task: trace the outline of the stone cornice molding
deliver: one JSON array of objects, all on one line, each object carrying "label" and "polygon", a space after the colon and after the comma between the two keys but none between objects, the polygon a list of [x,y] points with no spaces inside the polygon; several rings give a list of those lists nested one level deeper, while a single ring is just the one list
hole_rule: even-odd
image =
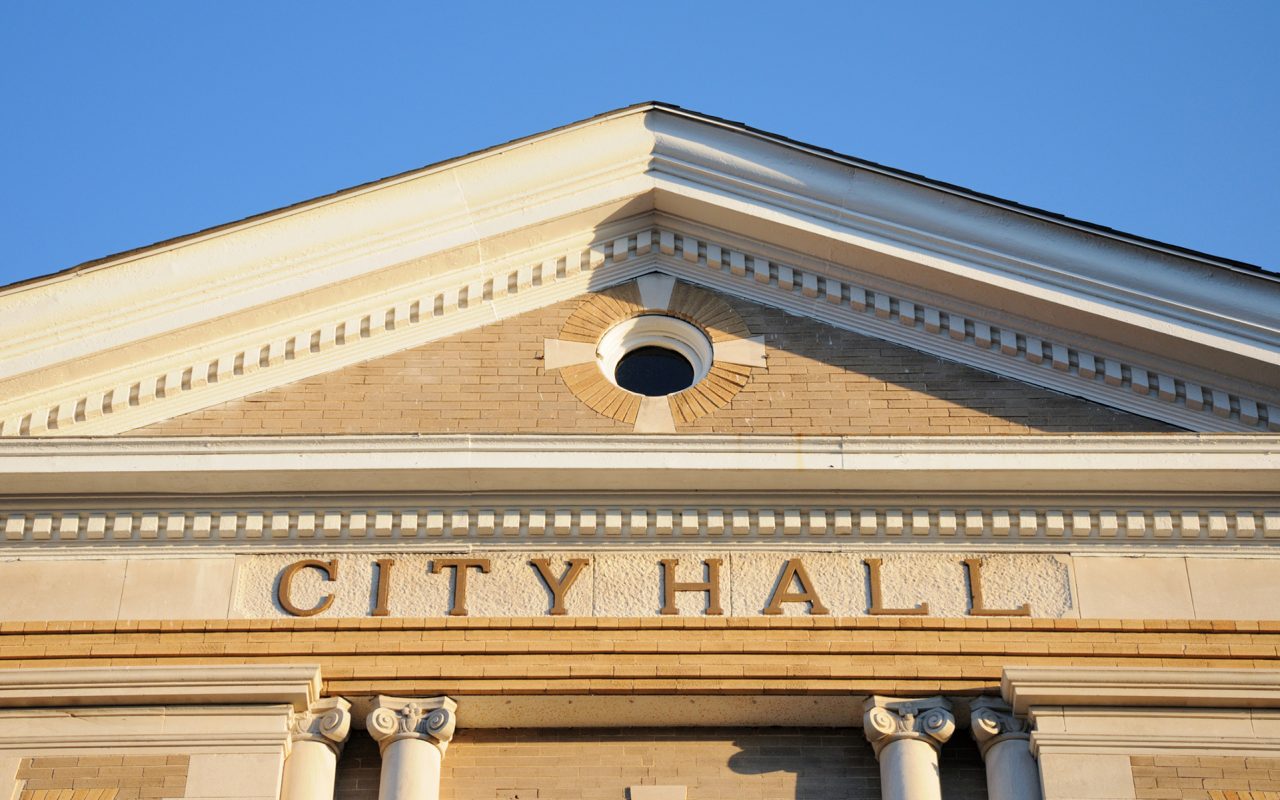
[{"label": "stone cornice molding", "polygon": [[304,712],[318,700],[321,682],[319,666],[306,665],[205,666],[157,667],[141,666],[122,669],[109,667],[0,670],[0,708],[38,708],[167,705],[288,705],[296,712]]},{"label": "stone cornice molding", "polygon": [[720,244],[705,236],[646,226],[638,230],[614,228],[604,239],[575,241],[564,255],[561,241],[507,258],[494,258],[441,276],[420,277],[306,315],[249,323],[204,347],[194,346],[68,382],[52,368],[34,382],[10,387],[9,400],[0,404],[0,436],[56,436],[114,434],[437,339],[658,270],[687,281],[1017,379],[1202,432],[1280,430],[1280,412],[1272,414],[1276,389],[1222,374],[1211,367],[1164,359],[1077,331],[1048,328],[1044,323],[806,258],[791,252]]},{"label": "stone cornice molding", "polygon": [[352,722],[351,705],[346,699],[339,697],[321,699],[312,704],[305,712],[295,713],[290,720],[290,733],[293,741],[308,741],[323,744],[331,749],[336,755],[340,755],[349,734]]},{"label": "stone cornice molding", "polygon": [[[262,706],[196,706],[166,707],[108,706],[78,709],[73,715],[62,709],[0,709],[0,754],[17,754],[23,756],[118,753],[140,754],[191,753],[281,753],[287,755],[292,747],[285,726],[290,707],[279,705]],[[64,730],[58,729],[70,720],[81,723]]]},{"label": "stone cornice molding", "polygon": [[748,244],[746,253],[702,236],[661,231],[658,265],[687,280],[845,329],[907,346],[927,353],[1199,431],[1280,430],[1280,419],[1269,421],[1269,408],[1276,404],[1276,387],[1259,386],[1246,379],[1231,379],[1206,365],[1197,367],[1095,337],[1083,331],[1052,327],[1038,320],[913,287],[891,279],[854,272],[783,250],[764,255],[761,247]]},{"label": "stone cornice molding", "polygon": [[[101,347],[141,340],[303,292],[371,275],[408,260],[463,249],[516,230],[602,208],[574,227],[599,225],[619,203],[653,188],[645,170],[653,139],[640,118],[624,115],[590,125],[556,131],[192,237],[110,259],[98,265],[9,288],[0,297],[5,325],[0,355],[0,376],[18,375],[93,353]],[[63,310],[64,337],[52,346],[45,335],[48,305],[56,297]]]},{"label": "stone cornice molding", "polygon": [[989,749],[999,743],[1013,739],[1030,739],[1029,724],[1025,719],[1018,718],[1014,715],[1010,706],[1001,699],[987,697],[980,697],[970,703],[970,730],[984,757]]},{"label": "stone cornice molding", "polygon": [[[1171,331],[1240,352],[1276,353],[1273,279],[1214,259],[1091,227],[679,109],[643,104],[353,190],[11,288],[4,293],[6,329],[0,375],[34,370],[41,351],[57,362],[74,358],[84,339],[73,334],[51,349],[39,334],[49,291],[57,289],[68,310],[64,322],[103,335],[114,326],[134,339],[187,323],[190,316],[226,314],[225,302],[261,303],[264,285],[278,293],[335,283],[425,253],[464,247],[515,227],[565,217],[643,195],[651,206],[691,214],[712,208],[726,224],[738,216],[748,236],[765,228],[784,229],[845,261],[860,259],[887,274],[902,268],[970,289],[984,287],[1036,301],[1094,307],[1108,323],[1159,337]],[[197,287],[218,286],[222,298],[214,309]]]},{"label": "stone cornice molding", "polygon": [[1280,505],[1273,496],[1235,496],[1233,509],[1220,509],[1220,499],[1200,497],[1170,507],[1168,498],[1111,498],[1020,497],[1015,504],[994,504],[986,497],[897,498],[814,495],[710,498],[703,494],[649,499],[626,494],[546,496],[438,496],[412,502],[401,496],[325,500],[303,496],[220,500],[215,508],[195,499],[184,504],[150,498],[63,502],[39,500],[0,502],[0,552],[86,548],[99,555],[112,551],[185,547],[268,550],[314,548],[378,551],[445,550],[480,545],[495,549],[526,547],[543,540],[557,547],[625,548],[651,542],[681,549],[732,540],[735,546],[784,546],[798,550],[844,545],[967,552],[974,547],[1083,554],[1116,550],[1175,551],[1180,554],[1269,549],[1280,536]]},{"label": "stone cornice molding", "polygon": [[366,727],[383,752],[393,742],[403,739],[414,739],[426,742],[438,748],[443,756],[455,732],[457,703],[449,697],[417,698],[399,698],[379,695],[374,701],[373,707],[367,718]]},{"label": "stone cornice molding", "polygon": [[1044,706],[1116,707],[1223,708],[1280,709],[1280,671],[1266,670],[1202,669],[1064,668],[1006,667],[1001,682],[1002,695],[1017,715],[1026,715],[1034,708]]},{"label": "stone cornice molding", "polygon": [[1223,436],[1117,434],[1077,436],[820,437],[704,435],[497,435],[131,438],[0,441],[0,489],[8,496],[179,493],[198,495],[259,492],[442,491],[629,491],[757,491],[763,484],[776,491],[843,491],[932,492],[945,485],[949,492],[1146,492],[1170,494],[1273,493],[1280,482],[1280,437],[1267,435]]},{"label": "stone cornice molding", "polygon": [[1280,725],[1280,713],[1273,709],[1241,708],[1150,707],[1036,706],[1028,714],[1033,727],[1030,745],[1033,755],[1061,754],[1186,755],[1215,755],[1276,757],[1280,752],[1280,737],[1275,734]]},{"label": "stone cornice molding", "polygon": [[863,721],[864,733],[878,757],[883,749],[892,742],[906,739],[925,742],[936,750],[949,740],[955,729],[955,717],[951,714],[951,703],[941,696],[926,698],[895,698],[872,696],[866,700]]}]

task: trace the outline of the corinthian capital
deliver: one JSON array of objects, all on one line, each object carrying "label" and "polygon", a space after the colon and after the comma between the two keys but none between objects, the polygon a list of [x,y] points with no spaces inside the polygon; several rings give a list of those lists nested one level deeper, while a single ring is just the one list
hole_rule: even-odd
[{"label": "corinthian capital", "polygon": [[447,697],[421,698],[404,698],[377,696],[367,720],[367,729],[382,751],[393,742],[405,739],[419,739],[436,746],[443,754],[452,738],[456,724],[456,702]]},{"label": "corinthian capital", "polygon": [[939,751],[942,744],[949,740],[955,729],[955,719],[950,710],[950,703],[943,697],[904,699],[873,696],[867,699],[863,721],[864,733],[872,745],[877,757],[885,746],[892,742],[905,739],[923,741]]},{"label": "corinthian capital", "polygon": [[985,758],[988,749],[996,743],[1012,739],[1029,739],[1028,723],[1014,716],[1008,704],[998,698],[980,697],[972,701],[970,720],[972,734]]},{"label": "corinthian capital", "polygon": [[306,712],[294,713],[290,722],[291,741],[307,741],[322,743],[329,747],[336,753],[340,753],[349,733],[351,722],[350,705],[344,698],[337,697],[322,699],[312,704]]}]

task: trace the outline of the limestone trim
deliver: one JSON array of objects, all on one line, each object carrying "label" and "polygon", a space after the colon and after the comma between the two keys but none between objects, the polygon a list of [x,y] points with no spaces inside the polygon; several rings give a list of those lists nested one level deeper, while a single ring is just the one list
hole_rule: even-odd
[{"label": "limestone trim", "polygon": [[[219,705],[169,707],[104,706],[80,709],[72,713],[62,709],[0,709],[0,752],[15,751],[25,756],[32,756],[126,750],[129,754],[170,753],[179,748],[190,753],[254,752],[288,754],[291,742],[284,726],[290,712],[288,705]],[[56,727],[65,722],[87,723],[92,729],[82,725],[59,731]]]},{"label": "limestone trim", "polygon": [[702,547],[731,538],[735,545],[777,545],[781,536],[789,549],[874,543],[910,549],[919,545],[964,551],[978,545],[1082,554],[1134,547],[1210,553],[1238,547],[1269,548],[1280,535],[1280,508],[1273,497],[1232,498],[1245,508],[1220,509],[1214,499],[1198,498],[1152,507],[1148,497],[1110,506],[1096,506],[1091,498],[1054,498],[1056,504],[1045,506],[1045,498],[1025,497],[1015,505],[979,495],[957,505],[954,497],[921,506],[902,504],[924,500],[919,496],[900,498],[811,495],[765,497],[725,496],[710,502],[707,497],[672,494],[659,500],[624,496],[557,498],[513,496],[428,497],[410,504],[401,496],[318,502],[315,497],[242,499],[233,507],[155,505],[155,500],[97,502],[85,509],[41,501],[0,501],[0,552],[43,549],[54,543],[63,548],[91,548],[99,555],[111,550],[163,549],[173,547],[281,549],[310,548],[437,550],[465,542],[497,549],[527,547],[545,537],[554,537],[555,547],[632,547],[643,542],[663,542],[674,547]]},{"label": "limestone trim", "polygon": [[329,748],[335,755],[340,754],[350,732],[352,720],[351,705],[346,699],[339,697],[321,699],[311,704],[305,712],[295,713],[290,720],[290,731],[293,742],[304,741],[320,743]]},{"label": "limestone trim", "polygon": [[1263,669],[1212,669],[1065,668],[1006,667],[1001,678],[1001,692],[1012,708],[1014,714],[1024,715],[1037,706],[1142,707],[1274,709],[1280,707],[1280,671]]},{"label": "limestone trim", "polygon": [[872,695],[866,700],[863,721],[864,733],[878,756],[887,745],[900,740],[910,740],[924,742],[937,752],[955,731],[956,722],[951,710],[951,702],[940,696],[927,698],[892,698]]},{"label": "limestone trim", "polygon": [[522,262],[499,259],[441,276],[430,276],[399,285],[365,300],[348,300],[332,308],[222,339],[206,348],[191,349],[141,364],[129,364],[110,373],[0,402],[0,436],[53,436],[114,434],[415,346],[583,294],[598,286],[624,281],[653,268],[653,259],[644,255],[644,232],[632,231],[620,240],[633,242],[628,252],[619,250],[620,262],[603,269],[607,249],[576,239],[569,245],[559,243],[523,255]]},{"label": "limestone trim", "polygon": [[660,253],[708,268],[700,274],[681,271],[675,258],[658,263],[673,268],[678,277],[830,324],[1022,381],[1068,393],[1198,431],[1280,430],[1280,417],[1269,419],[1277,400],[1260,387],[1231,389],[1215,385],[1222,378],[1184,376],[1176,364],[1156,364],[1148,357],[1101,343],[1086,344],[1080,332],[1056,331],[1030,320],[1022,320],[973,306],[959,308],[955,302],[897,284],[855,279],[851,282],[846,273],[816,264],[802,269],[757,253],[739,259],[733,249],[692,236],[672,234],[672,249]]},{"label": "limestone trim", "polygon": [[404,739],[413,739],[426,742],[436,747],[443,755],[453,737],[457,722],[457,703],[449,697],[415,698],[402,698],[379,695],[375,699],[366,721],[367,730],[378,743],[380,750],[385,751],[391,744]]},{"label": "limestone trim", "polygon": [[175,667],[131,666],[127,669],[100,667],[78,668],[30,668],[0,671],[0,708],[40,708],[166,705],[257,704],[284,704],[299,712],[305,712],[319,698],[321,683],[320,668],[313,665],[256,665],[248,666],[201,665]]},{"label": "limestone trim", "polygon": [[[450,279],[434,278],[379,295],[375,307],[345,307],[311,320],[292,320],[272,330],[221,342],[219,348],[164,362],[128,366],[101,378],[52,387],[0,404],[0,437],[115,434],[371,358],[401,350],[590,291],[618,284],[657,269],[674,277],[1013,378],[1198,431],[1280,431],[1280,417],[1268,389],[1163,362],[1107,344],[1082,344],[1082,335],[976,307],[961,308],[908,287],[848,276],[848,271],[829,265],[808,266],[802,257],[778,259],[665,228],[644,227],[575,247],[566,255],[478,266]],[[716,373],[726,391],[691,394],[684,406],[700,410],[706,395],[727,404],[745,379],[742,368],[759,361],[759,354],[728,347],[718,351]],[[577,392],[588,392],[593,374],[567,366]],[[631,421],[638,411],[615,397],[612,406],[628,408],[623,421]]]},{"label": "limestone trim", "polygon": [[1270,494],[1280,485],[1280,435],[1165,435],[858,437],[687,435],[623,435],[497,435],[131,438],[0,441],[0,485],[7,496],[177,493],[196,494],[272,492],[391,492],[516,491],[654,491],[757,491],[762,484],[776,491],[937,492],[939,485],[954,493],[1045,492],[1159,493],[1167,495]]},{"label": "limestone trim", "polygon": [[1272,710],[1237,708],[1216,709],[1120,707],[1100,709],[1088,706],[1044,706],[1033,708],[1029,716],[1032,723],[1031,752],[1038,757],[1067,754],[1092,755],[1122,754],[1126,756],[1143,755],[1274,757],[1280,752],[1280,736],[1276,735],[1280,717]]}]

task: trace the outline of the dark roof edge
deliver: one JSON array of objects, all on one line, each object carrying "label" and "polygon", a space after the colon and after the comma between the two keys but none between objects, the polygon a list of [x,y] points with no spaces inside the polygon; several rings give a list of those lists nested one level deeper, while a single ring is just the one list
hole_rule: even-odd
[{"label": "dark roof edge", "polygon": [[646,101],[608,111],[563,125],[373,180],[213,226],[97,258],[57,271],[20,280],[0,287],[0,293],[56,278],[66,278],[116,260],[175,245],[249,223],[334,200],[388,183],[554,135],[563,131],[608,118],[634,113],[652,108],[741,132],[814,155],[917,184],[1055,224],[1069,226],[1133,245],[1196,259],[1211,266],[1243,272],[1249,276],[1280,283],[1280,275],[1258,265],[1219,256],[1122,231],[980,192],[793,139],[736,121],[688,109],[661,101]]}]

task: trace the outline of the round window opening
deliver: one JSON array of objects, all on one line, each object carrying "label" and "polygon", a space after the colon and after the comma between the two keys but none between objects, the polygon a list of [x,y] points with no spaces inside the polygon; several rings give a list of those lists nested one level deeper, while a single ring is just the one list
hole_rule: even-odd
[{"label": "round window opening", "polygon": [[626,353],[619,361],[615,370],[615,382],[619,387],[635,393],[650,396],[663,396],[687,389],[694,384],[694,368],[685,357],[673,350],[658,346],[644,346]]},{"label": "round window opening", "polygon": [[667,396],[688,389],[707,376],[713,360],[713,346],[703,331],[688,322],[668,316],[649,314],[628,319],[609,329],[601,338],[597,347],[598,364],[603,375],[616,386],[632,393],[653,397]]}]

